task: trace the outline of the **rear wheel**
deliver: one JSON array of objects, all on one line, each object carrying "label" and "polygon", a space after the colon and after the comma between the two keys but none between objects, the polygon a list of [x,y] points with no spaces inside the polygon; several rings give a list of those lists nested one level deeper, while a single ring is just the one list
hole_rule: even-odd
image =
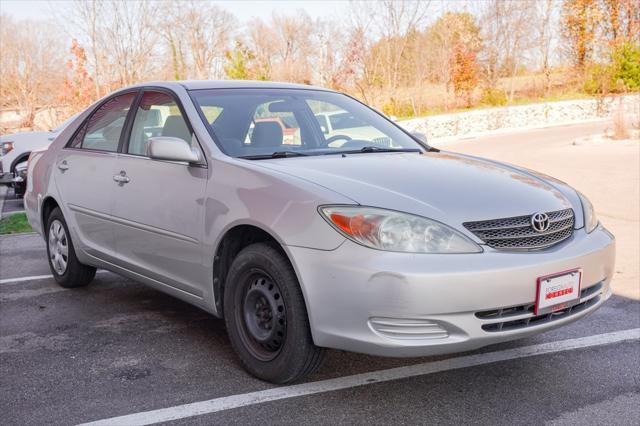
[{"label": "rear wheel", "polygon": [[47,223],[47,230],[46,234],[47,244],[47,250],[49,265],[54,278],[60,286],[67,288],[79,287],[88,285],[93,279],[97,270],[93,267],[82,264],[77,259],[68,228],[65,220],[60,209],[56,207],[49,216]]},{"label": "rear wheel", "polygon": [[324,350],[314,345],[311,336],[306,308],[300,287],[295,274],[289,262],[281,252],[269,244],[260,243],[249,246],[242,250],[234,260],[228,273],[224,295],[224,309],[226,326],[233,346],[246,370],[261,379],[274,383],[286,383],[299,380],[315,371],[320,365],[324,357]]}]

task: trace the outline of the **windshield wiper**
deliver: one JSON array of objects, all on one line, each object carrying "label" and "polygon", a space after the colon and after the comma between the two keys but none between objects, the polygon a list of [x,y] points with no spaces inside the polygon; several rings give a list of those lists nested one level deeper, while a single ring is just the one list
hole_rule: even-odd
[{"label": "windshield wiper", "polygon": [[399,152],[411,152],[422,153],[423,151],[417,148],[385,148],[373,146],[365,146],[360,149],[353,150],[338,151],[334,153],[341,154],[346,154],[369,153],[378,153]]},{"label": "windshield wiper", "polygon": [[270,159],[279,158],[297,157],[302,156],[306,156],[310,155],[301,152],[295,151],[277,151],[270,154],[261,154],[253,155],[239,156],[238,158],[254,160]]}]

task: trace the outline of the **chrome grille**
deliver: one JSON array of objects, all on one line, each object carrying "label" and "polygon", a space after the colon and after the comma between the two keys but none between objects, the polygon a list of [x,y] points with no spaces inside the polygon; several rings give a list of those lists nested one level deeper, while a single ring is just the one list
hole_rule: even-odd
[{"label": "chrome grille", "polygon": [[572,209],[567,209],[546,213],[549,217],[549,229],[541,234],[531,226],[531,215],[481,221],[469,222],[462,224],[471,232],[492,248],[504,250],[514,249],[519,250],[530,250],[547,248],[564,240],[572,235],[574,224],[574,214]]}]

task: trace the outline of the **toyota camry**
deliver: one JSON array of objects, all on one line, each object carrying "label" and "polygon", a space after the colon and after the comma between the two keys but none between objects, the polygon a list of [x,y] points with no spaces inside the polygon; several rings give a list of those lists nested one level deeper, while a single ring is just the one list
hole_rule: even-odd
[{"label": "toyota camry", "polygon": [[246,371],[275,384],[300,380],[320,366],[327,347],[389,357],[412,357],[466,351],[535,334],[568,324],[596,310],[610,296],[615,254],[615,239],[599,222],[589,200],[565,183],[533,171],[480,158],[438,150],[374,110],[345,94],[308,86],[260,82],[198,81],[142,84],[116,91],[88,108],[57,136],[48,150],[31,153],[25,204],[30,223],[45,238],[50,270],[61,287],[79,287],[89,284],[100,267],[142,282],[224,319],[232,345]]}]

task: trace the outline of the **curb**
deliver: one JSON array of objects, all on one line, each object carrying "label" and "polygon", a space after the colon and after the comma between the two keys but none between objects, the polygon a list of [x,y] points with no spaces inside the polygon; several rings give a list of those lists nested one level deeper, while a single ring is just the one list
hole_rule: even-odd
[{"label": "curb", "polygon": [[4,185],[0,185],[0,219],[2,219],[3,215],[3,210],[4,206],[5,198],[6,195],[8,190],[8,186]]},{"label": "curb", "polygon": [[37,232],[33,231],[31,232],[14,233],[6,234],[0,234],[0,239],[6,239],[12,237],[18,237],[35,235],[39,235]]},{"label": "curb", "polygon": [[23,214],[27,212],[24,210],[16,210],[18,211],[13,211],[7,212],[1,217],[4,218],[17,214]]}]

